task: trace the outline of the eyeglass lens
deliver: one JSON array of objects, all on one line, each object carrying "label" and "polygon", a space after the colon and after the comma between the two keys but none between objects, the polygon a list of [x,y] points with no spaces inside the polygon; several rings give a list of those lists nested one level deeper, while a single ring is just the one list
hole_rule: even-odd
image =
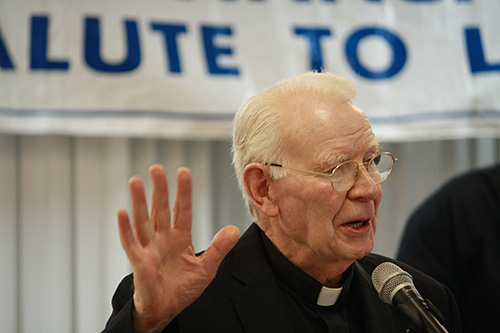
[{"label": "eyeglass lens", "polygon": [[[354,161],[346,161],[338,166],[333,172],[331,179],[332,187],[336,190],[341,192],[349,190],[354,184],[356,178],[358,163]],[[367,168],[368,172],[370,176],[376,184],[381,184],[390,176],[394,162],[392,156],[385,154],[380,154],[371,160]]]}]

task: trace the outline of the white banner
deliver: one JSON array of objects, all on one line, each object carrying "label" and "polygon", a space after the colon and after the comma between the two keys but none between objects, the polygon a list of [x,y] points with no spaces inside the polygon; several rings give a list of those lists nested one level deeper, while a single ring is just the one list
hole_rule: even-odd
[{"label": "white banner", "polygon": [[312,69],[322,69],[345,76],[355,82],[358,88],[357,104],[368,114],[377,135],[383,140],[404,140],[491,136],[500,136],[500,1],[494,0],[322,0],[252,0],[167,0],[155,1],[45,0],[0,0],[0,131],[25,134],[46,133],[50,134],[148,136],[205,139],[230,137],[233,114],[244,99],[278,81]]}]

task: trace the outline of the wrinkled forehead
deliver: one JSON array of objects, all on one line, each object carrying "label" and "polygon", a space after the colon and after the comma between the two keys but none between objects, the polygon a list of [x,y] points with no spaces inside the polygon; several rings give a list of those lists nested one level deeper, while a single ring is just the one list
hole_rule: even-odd
[{"label": "wrinkled forehead", "polygon": [[299,96],[291,99],[284,104],[280,111],[283,125],[285,129],[289,129],[297,136],[302,135],[309,136],[320,130],[340,130],[352,127],[367,126],[372,128],[365,113],[351,101],[339,101],[335,99],[324,100],[320,100]]},{"label": "wrinkled forehead", "polygon": [[376,149],[378,145],[378,141],[374,135],[370,124],[366,114],[350,101],[344,102],[332,101],[328,103],[297,103],[290,109],[284,122],[284,133],[286,148],[292,155],[311,156],[313,152],[321,149],[330,150],[337,158],[341,159],[346,155],[351,155],[360,152],[365,149]]}]

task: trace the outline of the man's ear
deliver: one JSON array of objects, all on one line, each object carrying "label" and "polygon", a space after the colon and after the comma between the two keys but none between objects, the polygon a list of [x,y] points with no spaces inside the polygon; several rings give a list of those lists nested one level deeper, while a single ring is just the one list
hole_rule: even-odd
[{"label": "man's ear", "polygon": [[268,167],[258,163],[251,163],[244,168],[243,175],[243,180],[247,193],[253,201],[255,207],[266,215],[270,217],[276,216],[278,214],[279,210],[277,203],[272,197],[270,189],[273,184],[273,180],[270,175]]}]

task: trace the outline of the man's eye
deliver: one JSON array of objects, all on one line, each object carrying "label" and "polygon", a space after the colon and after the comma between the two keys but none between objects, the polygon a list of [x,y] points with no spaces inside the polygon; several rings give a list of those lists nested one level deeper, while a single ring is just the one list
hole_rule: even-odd
[{"label": "man's eye", "polygon": [[336,166],[334,167],[333,167],[329,169],[326,171],[324,172],[327,174],[332,174],[332,172],[338,167]]},{"label": "man's eye", "polygon": [[371,160],[376,156],[378,155],[375,153],[370,153],[366,155],[365,154],[363,161],[365,163],[369,162]]}]

